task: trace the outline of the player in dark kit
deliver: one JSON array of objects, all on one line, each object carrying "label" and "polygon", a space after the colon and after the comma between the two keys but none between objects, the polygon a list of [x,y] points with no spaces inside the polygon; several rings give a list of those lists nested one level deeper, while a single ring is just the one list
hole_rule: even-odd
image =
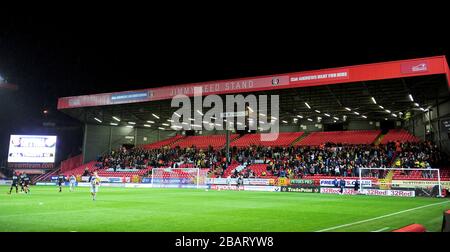
[{"label": "player in dark kit", "polygon": [[22,182],[25,193],[29,194],[30,192],[29,186],[30,182],[30,179],[27,174],[24,173],[23,181]]},{"label": "player in dark kit", "polygon": [[58,180],[59,192],[62,192],[62,184],[63,184],[65,179],[63,175],[61,173],[58,177]]},{"label": "player in dark kit", "polygon": [[10,195],[14,186],[16,189],[16,193],[18,193],[18,189],[19,177],[16,173],[14,173],[12,178],[12,182],[9,193]]},{"label": "player in dark kit", "polygon": [[22,172],[19,177],[20,179],[21,192],[24,192],[24,180],[26,176],[27,175],[23,172]]},{"label": "player in dark kit", "polygon": [[340,189],[340,194],[343,194],[344,192],[344,190],[346,183],[345,181],[342,177],[339,183]]},{"label": "player in dark kit", "polygon": [[355,180],[354,190],[357,192],[359,191],[359,187],[360,185],[359,180]]}]

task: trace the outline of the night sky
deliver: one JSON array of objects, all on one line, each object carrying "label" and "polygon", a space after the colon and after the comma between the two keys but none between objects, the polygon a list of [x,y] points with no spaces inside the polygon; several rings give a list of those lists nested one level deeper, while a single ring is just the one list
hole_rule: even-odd
[{"label": "night sky", "polygon": [[[215,23],[205,17],[193,20],[183,19],[169,23],[170,17],[151,18],[147,15],[116,16],[91,18],[83,16],[76,19],[64,15],[48,17],[36,16],[2,16],[0,34],[0,75],[18,86],[18,91],[0,89],[0,159],[6,159],[9,134],[57,133],[61,138],[59,159],[78,152],[82,141],[80,123],[55,110],[58,97],[116,91],[177,84],[298,71],[402,59],[449,54],[449,44],[444,35],[429,29],[408,29],[403,25],[390,27],[389,32],[378,24],[352,30],[348,24],[338,26],[333,22],[318,27],[296,19],[284,24],[275,23],[273,19],[262,21],[251,19],[244,23],[236,19]],[[56,122],[56,128],[42,127],[42,122]],[[50,112],[46,116],[42,113],[45,108]]]}]

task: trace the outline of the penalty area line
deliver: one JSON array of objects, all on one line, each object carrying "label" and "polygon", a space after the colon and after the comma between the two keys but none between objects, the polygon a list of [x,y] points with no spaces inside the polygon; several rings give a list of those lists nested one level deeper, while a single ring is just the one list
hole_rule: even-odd
[{"label": "penalty area line", "polygon": [[447,201],[435,203],[421,206],[396,212],[389,214],[384,215],[368,219],[350,223],[332,227],[316,231],[314,232],[323,232],[333,230],[344,227],[346,227],[354,225],[372,221],[400,214],[428,207],[438,205],[449,203],[450,201],[446,200]]}]

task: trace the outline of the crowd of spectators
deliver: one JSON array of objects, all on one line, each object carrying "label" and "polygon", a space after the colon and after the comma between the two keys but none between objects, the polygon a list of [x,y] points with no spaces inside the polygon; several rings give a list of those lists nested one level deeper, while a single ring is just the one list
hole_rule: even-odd
[{"label": "crowd of spectators", "polygon": [[209,149],[205,150],[194,148],[166,148],[147,150],[138,148],[127,149],[123,147],[107,154],[99,157],[97,161],[101,163],[103,168],[111,168],[115,171],[119,171],[125,169],[144,169],[148,167],[162,167],[183,168],[188,167],[209,168],[217,175],[222,175],[223,171],[226,167],[225,151]]},{"label": "crowd of spectators", "polygon": [[[391,142],[385,145],[362,145],[324,144],[320,146],[308,146],[274,147],[252,146],[241,148],[235,147],[231,149],[231,163],[242,165],[243,169],[234,171],[230,176],[235,177],[242,175],[246,178],[256,177],[255,173],[248,167],[252,164],[259,163],[267,164],[266,169],[260,176],[270,176],[296,178],[301,178],[307,175],[320,174],[334,176],[358,176],[360,168],[406,167],[411,168],[424,168],[437,167],[441,159],[441,155],[436,146],[429,142],[409,143]],[[226,159],[225,150],[186,148],[166,148],[147,150],[138,148],[128,149],[123,147],[100,157],[98,161],[102,163],[102,167],[113,168],[115,172],[124,169],[141,169],[149,167],[165,167],[180,168],[189,167],[208,168],[210,177],[221,177],[229,163]]]},{"label": "crowd of spectators", "polygon": [[359,172],[359,168],[379,168],[394,167],[417,168],[426,168],[437,167],[441,159],[440,153],[435,145],[429,142],[408,143],[391,142],[385,145],[354,145],[326,144],[319,146],[304,146],[281,148],[276,148],[256,146],[236,150],[235,159],[242,164],[253,164],[257,160],[263,160],[267,164],[267,170],[262,175],[269,175],[281,177],[291,177],[300,178],[306,175],[320,174],[334,176],[358,176]]}]

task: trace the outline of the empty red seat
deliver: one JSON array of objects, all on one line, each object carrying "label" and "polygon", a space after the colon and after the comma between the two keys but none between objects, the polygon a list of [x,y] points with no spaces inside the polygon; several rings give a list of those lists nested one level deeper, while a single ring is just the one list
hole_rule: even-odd
[{"label": "empty red seat", "polygon": [[236,140],[231,143],[231,146],[241,147],[245,147],[253,145],[262,146],[273,147],[278,146],[282,147],[286,147],[292,144],[293,142],[304,134],[304,132],[280,132],[275,140],[266,141],[263,141],[265,137],[268,140],[269,140],[270,134],[247,134]]},{"label": "empty red seat", "polygon": [[389,142],[419,142],[420,140],[421,139],[413,135],[407,131],[403,129],[392,129],[384,136],[380,143],[382,144],[386,144]]},{"label": "empty red seat", "polygon": [[318,132],[313,132],[294,145],[299,146],[316,146],[324,144],[328,142],[332,143],[353,144],[372,144],[381,133],[381,130],[356,130],[352,131],[340,131]]},{"label": "empty red seat", "polygon": [[[206,136],[189,136],[171,145],[174,147],[178,146],[181,148],[188,148],[194,146],[198,148],[205,149],[209,147],[210,146],[214,149],[222,148],[226,143],[226,135],[210,135]],[[232,134],[231,136],[231,140],[233,140],[238,137],[238,134]]]},{"label": "empty red seat", "polygon": [[140,146],[142,147],[140,148],[147,149],[158,149],[167,146],[169,146],[175,142],[185,137],[181,135],[176,135],[176,136],[160,141],[159,141],[152,143]]}]

